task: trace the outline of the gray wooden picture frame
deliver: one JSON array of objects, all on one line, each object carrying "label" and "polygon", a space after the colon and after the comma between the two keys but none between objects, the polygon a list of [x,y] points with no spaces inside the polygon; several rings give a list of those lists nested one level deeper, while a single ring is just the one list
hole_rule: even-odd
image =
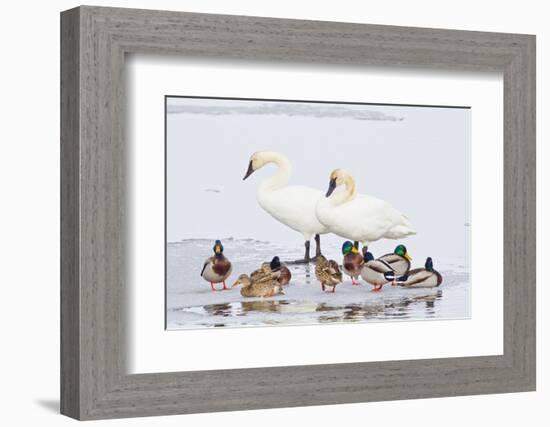
[{"label": "gray wooden picture frame", "polygon": [[[61,13],[61,413],[80,420],[238,410],[525,391],[535,390],[535,70],[535,36],[529,35],[477,32],[172,12],[82,6]],[[124,63],[126,53],[176,54],[197,57],[250,59],[358,66],[422,67],[453,70],[488,70],[504,73],[504,261],[503,355],[416,360],[128,375],[126,368],[126,285],[127,269],[125,103]]]}]

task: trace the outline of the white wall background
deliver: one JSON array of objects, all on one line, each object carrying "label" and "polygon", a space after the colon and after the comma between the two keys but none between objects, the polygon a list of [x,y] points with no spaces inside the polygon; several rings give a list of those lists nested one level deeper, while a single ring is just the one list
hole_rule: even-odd
[{"label": "white wall background", "polygon": [[[2,119],[0,129],[0,181],[2,208],[0,212],[0,323],[2,332],[0,389],[2,405],[0,416],[3,425],[67,425],[73,421],[58,415],[59,305],[59,108],[59,11],[79,4],[73,1],[34,2],[4,3],[2,10],[2,62],[0,68],[0,106]],[[547,172],[542,167],[548,160],[548,148],[541,143],[548,138],[549,126],[542,120],[550,115],[548,79],[550,72],[550,30],[544,2],[533,0],[519,2],[464,0],[456,2],[394,0],[383,2],[296,0],[263,1],[245,0],[116,1],[95,1],[99,5],[341,21],[537,34],[538,114],[538,219],[548,216]],[[538,315],[538,393],[527,393],[273,410],[110,421],[109,425],[163,425],[240,426],[293,424],[306,423],[321,426],[359,422],[367,425],[458,426],[473,423],[505,426],[523,424],[543,425],[548,422],[547,403],[550,398],[550,373],[547,362],[550,339],[547,326],[550,315],[542,309],[548,303],[549,293],[544,284],[546,278],[541,266],[547,253],[548,227],[539,220]]]}]

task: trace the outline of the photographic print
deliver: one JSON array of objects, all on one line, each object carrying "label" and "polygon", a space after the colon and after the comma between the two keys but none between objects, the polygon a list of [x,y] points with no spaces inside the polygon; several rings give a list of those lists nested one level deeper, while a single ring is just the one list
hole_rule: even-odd
[{"label": "photographic print", "polygon": [[166,326],[167,330],[235,327],[458,319],[470,318],[470,172],[471,110],[466,106],[434,106],[315,101],[169,96],[165,96],[166,248]]}]

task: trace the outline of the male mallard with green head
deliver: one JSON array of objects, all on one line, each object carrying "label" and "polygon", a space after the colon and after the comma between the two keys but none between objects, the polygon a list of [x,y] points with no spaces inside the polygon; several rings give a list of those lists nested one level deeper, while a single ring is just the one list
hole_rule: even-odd
[{"label": "male mallard with green head", "polygon": [[373,286],[372,292],[377,292],[381,290],[384,284],[390,282],[386,276],[389,273],[396,274],[391,265],[381,259],[375,259],[372,253],[368,251],[364,251],[364,259],[365,263],[361,271],[361,276],[365,281]]},{"label": "male mallard with green head", "polygon": [[342,247],[342,254],[344,255],[343,262],[343,271],[346,275],[350,276],[352,281],[352,285],[358,285],[357,279],[360,275],[364,264],[364,259],[360,252],[355,244],[350,241],[345,241]]},{"label": "male mallard with green head", "polygon": [[226,285],[225,280],[230,276],[232,269],[232,264],[223,254],[224,248],[220,240],[216,240],[213,248],[214,256],[209,257],[204,263],[200,274],[206,281],[210,282],[212,292],[217,290],[214,285],[216,283],[223,283],[223,290],[229,290]]},{"label": "male mallard with green head", "polygon": [[283,286],[289,284],[292,276],[290,271],[287,266],[283,263],[281,263],[279,257],[275,255],[269,265],[272,272],[277,279],[279,284]]},{"label": "male mallard with green head", "polygon": [[336,261],[332,260],[327,260],[323,255],[319,254],[316,259],[316,263],[315,270],[316,277],[321,283],[321,287],[324,292],[327,285],[328,286],[332,287],[332,292],[335,292],[335,288],[338,284],[342,282],[342,273]]},{"label": "male mallard with green head", "polygon": [[395,249],[393,253],[386,254],[378,258],[378,259],[383,261],[390,265],[395,272],[399,276],[405,275],[409,270],[411,266],[410,262],[412,259],[408,253],[407,249],[404,245],[400,244]]},{"label": "male mallard with green head", "polygon": [[407,278],[400,285],[404,287],[411,288],[431,288],[440,286],[443,280],[441,274],[433,268],[433,262],[431,257],[427,257],[424,268],[419,268],[408,271]]},{"label": "male mallard with green head", "polygon": [[242,287],[240,292],[243,297],[271,297],[278,294],[284,294],[281,286],[276,279],[266,279],[260,282],[255,282],[246,274],[241,274],[232,286],[233,287],[241,285]]}]

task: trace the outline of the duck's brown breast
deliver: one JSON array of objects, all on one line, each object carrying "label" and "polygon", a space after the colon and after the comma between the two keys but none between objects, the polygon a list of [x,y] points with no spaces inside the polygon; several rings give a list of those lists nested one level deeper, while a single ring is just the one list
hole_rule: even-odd
[{"label": "duck's brown breast", "polygon": [[286,285],[290,282],[291,278],[291,273],[289,269],[285,266],[281,266],[280,271],[279,278],[278,276],[278,281],[280,285]]},{"label": "duck's brown breast", "polygon": [[353,276],[358,276],[360,273],[364,263],[363,255],[356,253],[350,253],[346,255],[345,254],[343,262],[343,266],[346,272]]},{"label": "duck's brown breast", "polygon": [[231,267],[231,263],[226,257],[222,255],[223,256],[215,256],[212,268],[213,271],[220,276],[225,276],[230,271]]}]

